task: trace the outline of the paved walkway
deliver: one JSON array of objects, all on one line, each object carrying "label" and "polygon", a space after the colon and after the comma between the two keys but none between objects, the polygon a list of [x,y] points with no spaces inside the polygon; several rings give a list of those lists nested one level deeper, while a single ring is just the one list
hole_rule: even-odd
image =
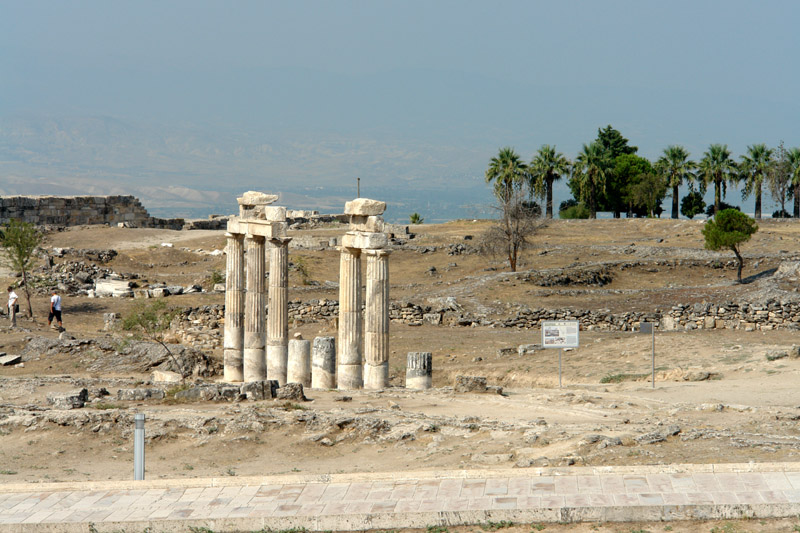
[{"label": "paved walkway", "polygon": [[618,467],[529,469],[309,476],[233,477],[228,478],[1,485],[0,490],[0,532],[88,531],[90,524],[99,531],[184,531],[191,526],[217,531],[304,528],[311,530],[357,530],[471,524],[505,520],[519,522],[668,520],[755,517],[791,517],[800,514],[800,463],[720,465],[677,465],[657,467]]}]

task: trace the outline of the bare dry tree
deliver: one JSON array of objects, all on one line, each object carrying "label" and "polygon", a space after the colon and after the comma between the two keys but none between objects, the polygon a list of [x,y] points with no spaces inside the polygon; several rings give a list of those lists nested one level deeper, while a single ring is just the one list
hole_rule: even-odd
[{"label": "bare dry tree", "polygon": [[499,203],[492,207],[500,212],[500,218],[482,235],[479,245],[481,252],[487,255],[505,257],[508,261],[511,271],[516,272],[519,258],[524,249],[530,244],[533,236],[547,225],[546,219],[541,218],[541,210],[538,205],[527,200],[527,196],[521,188],[514,187],[506,194],[496,196]]}]

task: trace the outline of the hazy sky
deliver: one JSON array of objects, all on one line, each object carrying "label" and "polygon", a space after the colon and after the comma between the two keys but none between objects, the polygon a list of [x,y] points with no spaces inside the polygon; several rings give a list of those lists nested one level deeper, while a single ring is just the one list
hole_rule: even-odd
[{"label": "hazy sky", "polygon": [[252,128],[266,136],[310,137],[340,135],[424,142],[435,148],[464,147],[460,174],[481,178],[487,162],[500,146],[514,145],[527,160],[541,143],[557,144],[569,157],[595,136],[597,128],[611,123],[652,159],[668,144],[684,144],[697,159],[712,142],[728,143],[737,157],[751,143],[800,145],[800,70],[799,1],[486,1],[162,1],[5,1],[0,4],[0,118],[29,112],[128,118]]}]

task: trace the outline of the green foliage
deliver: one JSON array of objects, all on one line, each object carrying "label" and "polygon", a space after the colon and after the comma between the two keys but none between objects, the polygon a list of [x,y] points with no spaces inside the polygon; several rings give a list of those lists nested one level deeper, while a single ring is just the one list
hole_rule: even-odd
[{"label": "green foliage", "polygon": [[492,158],[489,166],[485,173],[485,177],[486,183],[494,183],[494,195],[503,203],[508,202],[512,195],[513,195],[522,188],[527,172],[527,167],[518,154],[510,147],[505,147],[500,149],[498,155]]},{"label": "green foliage", "polygon": [[681,200],[680,213],[690,219],[691,219],[698,214],[702,213],[705,208],[705,204],[702,193],[692,190]]},{"label": "green foliage", "polygon": [[169,309],[163,300],[157,300],[152,303],[140,303],[135,305],[131,313],[124,317],[121,323],[122,330],[136,332],[142,334],[150,340],[159,344],[164,348],[171,359],[176,372],[180,373],[183,378],[186,374],[184,370],[169,348],[164,340],[164,333],[169,330],[171,322],[180,312],[176,309]]},{"label": "green foliage", "polygon": [[672,219],[678,219],[678,211],[679,199],[678,197],[680,185],[685,181],[690,181],[695,179],[694,171],[697,166],[695,162],[689,159],[689,154],[682,146],[672,145],[664,149],[662,157],[656,162],[656,170],[666,181],[666,186],[672,189]]},{"label": "green foliage", "polygon": [[0,233],[0,246],[3,250],[2,263],[13,271],[20,272],[23,278],[23,286],[26,297],[29,317],[33,317],[28,280],[29,272],[33,266],[35,259],[34,251],[42,242],[44,237],[33,224],[12,219],[5,225]]},{"label": "green foliage", "polygon": [[424,219],[419,213],[415,212],[409,215],[409,219],[411,224],[422,224],[424,221]]},{"label": "green foliage", "polygon": [[782,210],[777,210],[772,213],[772,218],[792,218],[792,215],[784,209],[780,209]]},{"label": "green foliage", "polygon": [[754,214],[756,219],[761,219],[761,209],[762,185],[774,163],[773,157],[774,151],[762,143],[748,146],[747,150],[747,154],[742,156],[741,161],[738,167],[739,173],[737,178],[745,182],[742,191],[742,199],[746,198],[752,194],[755,198],[755,209]]},{"label": "green foliage", "polygon": [[292,263],[295,269],[301,277],[301,283],[304,285],[310,285],[311,283],[309,267],[305,258],[300,256],[293,259]]},{"label": "green foliage", "polygon": [[620,373],[604,376],[606,377],[601,378],[600,383],[606,384],[611,383],[621,383],[625,381],[633,381],[641,379],[646,377],[651,374],[634,374]]},{"label": "green foliage", "polygon": [[445,526],[428,526],[426,530],[426,533],[448,533],[448,528]]},{"label": "green foliage", "polygon": [[638,148],[634,146],[630,146],[627,139],[617,130],[610,125],[602,129],[598,128],[598,133],[596,142],[598,142],[609,159],[612,160],[621,155],[626,154],[633,154],[637,152]]},{"label": "green foliage", "polygon": [[[740,207],[729,204],[723,201],[721,201],[719,205],[720,210],[732,209],[734,210],[741,211]],[[711,218],[714,214],[714,208],[715,208],[714,204],[709,204],[705,210],[705,214]]]},{"label": "green foliage", "polygon": [[225,275],[221,271],[217,269],[213,269],[210,274],[209,278],[209,282],[212,286],[218,284],[225,282]]},{"label": "green foliage", "polygon": [[590,218],[596,218],[596,214],[600,200],[606,192],[606,180],[609,169],[609,158],[600,143],[596,141],[589,145],[584,144],[581,151],[576,158],[573,175],[568,184],[575,198],[586,204],[590,212]]},{"label": "green foliage", "polygon": [[122,330],[140,332],[153,339],[162,335],[165,331],[169,329],[171,321],[174,319],[178,311],[174,309],[168,309],[166,303],[162,300],[157,300],[152,303],[139,303],[135,305],[131,313],[124,317],[121,323]]},{"label": "green foliage", "polygon": [[555,146],[546,145],[542,145],[534,156],[528,167],[529,188],[535,196],[545,200],[546,206],[546,218],[553,218],[553,209],[552,205],[553,189],[553,182],[561,178],[562,175],[568,173],[571,169],[571,164],[567,158],[561,153],[557,152]]},{"label": "green foliage", "polygon": [[514,526],[514,522],[510,521],[503,520],[498,522],[489,521],[485,524],[481,525],[481,529],[485,531],[496,531],[500,529],[508,528]]},{"label": "green foliage", "polygon": [[[654,176],[654,169],[648,160],[634,154],[623,154],[616,157],[613,161],[607,176],[605,193],[602,198],[601,205],[603,210],[612,211],[617,217],[621,213],[643,215],[648,214],[647,203],[636,196],[635,191],[646,175]],[[658,204],[663,199],[664,193],[659,190]]]},{"label": "green foliage", "polygon": [[651,173],[647,173],[638,176],[637,181],[634,185],[630,186],[630,192],[629,197],[634,207],[643,208],[649,217],[661,214],[661,203],[666,193],[666,181],[662,176]]},{"label": "green foliage", "polygon": [[731,154],[726,145],[718,144],[711,144],[698,165],[698,175],[702,179],[701,186],[701,192],[705,192],[707,185],[713,183],[715,192],[714,199],[714,214],[722,209],[721,202],[725,195],[728,181],[735,180],[737,169],[735,162],[731,158]]},{"label": "green foliage", "polygon": [[739,249],[741,244],[749,240],[758,229],[756,222],[744,213],[733,209],[726,209],[718,212],[713,219],[708,220],[702,230],[705,240],[705,248],[711,250],[729,249],[733,251],[738,261],[737,281],[741,282],[741,275],[743,260]]},{"label": "green foliage", "polygon": [[591,217],[591,213],[584,203],[578,203],[559,211],[559,217],[562,219],[587,219]]}]

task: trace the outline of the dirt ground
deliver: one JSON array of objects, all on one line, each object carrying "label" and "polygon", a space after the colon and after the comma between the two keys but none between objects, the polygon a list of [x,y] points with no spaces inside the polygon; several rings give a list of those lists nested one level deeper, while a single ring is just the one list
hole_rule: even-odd
[{"label": "dirt ground", "polygon": [[[19,366],[0,367],[0,482],[129,479],[132,466],[132,415],[142,411],[148,416],[148,478],[275,474],[548,466],[797,461],[800,450],[800,397],[797,393],[800,359],[772,357],[800,342],[800,331],[707,330],[655,333],[656,384],[650,383],[652,337],[630,332],[581,331],[580,348],[562,352],[560,387],[557,349],[518,356],[516,346],[540,342],[540,331],[487,327],[413,326],[391,323],[390,388],[383,391],[305,391],[310,402],[177,402],[173,400],[130,402],[116,400],[116,389],[147,386],[150,375],[119,371],[89,372],[84,359],[73,354],[39,355]],[[620,311],[662,311],[677,303],[740,301],[770,294],[796,300],[796,283],[769,279],[781,262],[800,260],[800,224],[790,220],[761,221],[759,232],[744,247],[746,285],[734,284],[733,254],[704,251],[699,221],[625,220],[553,221],[538,234],[522,258],[518,273],[509,273],[503,260],[472,253],[487,221],[411,226],[416,236],[391,254],[391,298],[423,304],[432,298],[455,297],[464,310],[494,319],[512,315],[520,306]],[[80,227],[48,235],[48,247],[113,248],[120,254],[105,266],[119,273],[139,273],[138,283],[201,284],[208,288],[213,271],[225,272],[224,257],[208,254],[225,246],[224,232]],[[338,264],[338,251],[291,250],[290,299],[337,298]],[[102,332],[103,312],[129,313],[134,299],[64,297],[64,327],[73,337],[124,340],[123,332]],[[0,326],[0,352],[19,353],[32,336],[58,337],[46,327],[47,296],[33,299],[34,321],[23,318],[17,331]],[[523,274],[603,267],[612,279],[606,285],[539,286],[526,280]],[[434,390],[418,392],[403,389],[406,352],[431,351],[434,358]],[[106,388],[111,395],[80,410],[56,413],[47,405],[46,394],[79,388]],[[758,522],[703,524],[702,529],[681,529],[682,524],[669,524],[677,531],[792,531],[797,521],[769,522],[762,529]],[[454,393],[452,386],[455,375],[485,376],[505,394]],[[665,525],[584,525],[582,530],[547,524],[546,531],[665,531]],[[224,303],[223,293],[204,293],[170,296],[167,304],[177,307]],[[335,335],[332,323],[293,324],[290,334]],[[306,231],[322,237],[342,234],[342,227]],[[0,272],[0,284],[14,282],[9,272]],[[305,267],[307,280],[296,267],[298,257]],[[467,248],[450,255],[457,243]]]}]

